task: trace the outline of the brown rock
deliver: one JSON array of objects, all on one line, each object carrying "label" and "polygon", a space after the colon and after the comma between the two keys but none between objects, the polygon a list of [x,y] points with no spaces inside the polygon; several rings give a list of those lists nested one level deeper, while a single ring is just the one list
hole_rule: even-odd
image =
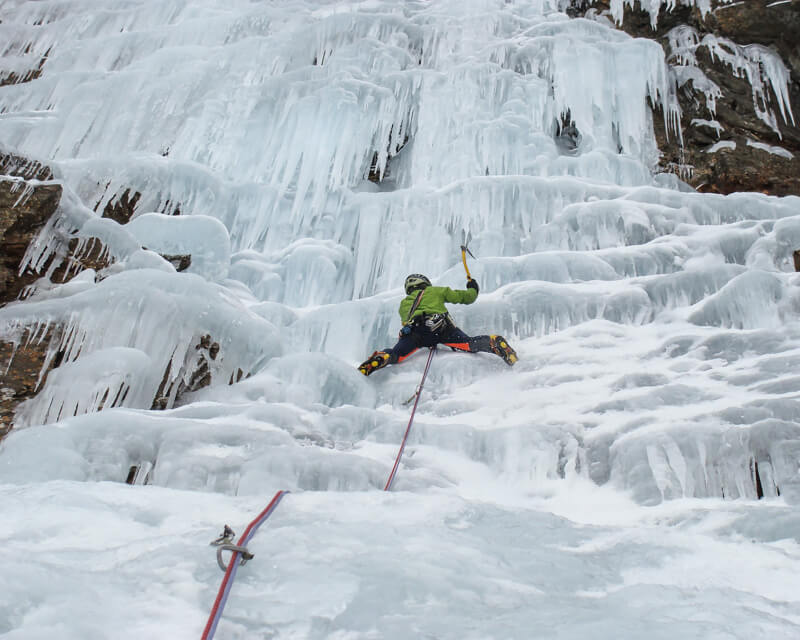
[{"label": "brown rock", "polygon": [[[25,288],[41,278],[41,274],[28,269],[20,275],[20,266],[27,249],[56,211],[62,194],[62,186],[56,183],[45,183],[54,176],[49,167],[15,154],[0,155],[0,277],[0,307],[23,296]],[[0,439],[13,427],[15,411],[20,403],[34,397],[42,387],[50,371],[61,364],[60,354],[53,352],[53,346],[61,337],[61,327],[51,327],[47,333],[29,344],[30,330],[24,330],[22,336],[0,336],[0,369],[3,373],[0,383]],[[220,345],[208,336],[202,336],[192,357],[181,356],[183,367],[178,377],[169,383],[166,377],[153,403],[153,408],[165,408],[184,393],[210,385]],[[64,283],[87,268],[100,273],[112,262],[105,247],[98,238],[83,239],[69,238],[43,268],[53,283]],[[141,196],[139,192],[125,191],[103,210],[103,215],[123,224],[129,221]],[[180,272],[191,265],[191,255],[163,255]],[[165,207],[176,215],[181,212],[178,204],[167,202]],[[244,375],[240,370],[237,380]]]},{"label": "brown rock", "polygon": [[19,275],[20,265],[30,242],[44,226],[56,210],[61,197],[62,187],[57,184],[39,184],[0,178],[0,307],[18,297],[24,288],[35,281],[40,276],[31,270]]},{"label": "brown rock", "polygon": [[[31,65],[29,69],[21,73],[13,72],[8,72],[0,70],[0,87],[8,85],[25,83],[37,79],[42,73],[43,67],[47,60],[50,50],[49,48],[46,53],[37,60],[34,58],[31,59]],[[25,54],[30,53],[26,49]]]},{"label": "brown rock", "polygon": [[51,327],[43,338],[29,343],[30,333],[26,331],[20,338],[19,347],[11,340],[0,340],[0,371],[4,372],[0,382],[0,440],[13,428],[14,414],[18,405],[22,402],[34,397],[46,379],[48,371],[60,364],[59,354],[48,364],[47,359],[48,350],[51,340],[60,338],[60,327]]},{"label": "brown rock", "polygon": [[41,162],[13,154],[0,154],[0,175],[18,177],[28,180],[48,181],[53,179],[53,173],[50,167],[42,164]]},{"label": "brown rock", "polygon": [[[168,377],[169,372],[173,369],[173,362],[169,363],[165,371],[151,409],[161,410],[169,408],[171,404],[179,400],[185,393],[195,391],[210,385],[212,381],[212,369],[220,350],[219,343],[207,334],[199,338],[198,343],[194,347],[196,353],[193,358],[186,357],[184,365],[176,378],[171,381]],[[239,370],[237,381],[242,378],[243,372]],[[232,379],[229,384],[234,384]]]},{"label": "brown rock", "polygon": [[102,217],[111,219],[123,225],[130,221],[134,214],[136,205],[141,197],[141,193],[137,192],[131,193],[131,189],[126,189],[120,196],[108,202],[102,213]]},{"label": "brown rock", "polygon": [[[699,190],[726,193],[737,191],[759,191],[774,195],[800,195],[800,89],[800,0],[779,4],[766,0],[753,0],[731,4],[712,1],[712,11],[704,16],[696,7],[677,6],[671,11],[661,8],[656,29],[652,28],[649,15],[637,2],[633,8],[626,6],[620,28],[632,36],[655,39],[662,45],[668,57],[671,53],[667,35],[675,26],[688,25],[694,28],[701,38],[708,34],[728,39],[740,45],[758,44],[769,48],[780,56],[790,73],[789,98],[795,123],[787,113],[787,123],[778,115],[778,134],[757,116],[753,103],[752,89],[746,78],[737,77],[732,69],[711,55],[706,47],[700,46],[696,53],[699,68],[720,87],[723,96],[716,100],[715,114],[711,113],[703,95],[689,82],[678,90],[678,98],[682,113],[683,146],[674,134],[665,130],[662,112],[654,112],[654,126],[657,142],[662,154],[660,169],[674,173]],[[590,7],[601,13],[610,11],[606,0],[595,2],[576,0],[570,13],[582,16]],[[706,126],[691,123],[695,120],[717,120],[723,129],[718,139],[715,131]],[[795,157],[788,158],[751,145],[747,141],[771,147],[781,147]],[[707,152],[719,139],[735,142],[736,149]],[[768,96],[772,110],[778,113],[778,100],[770,88]]]},{"label": "brown rock", "polygon": [[705,19],[706,29],[740,43],[758,43],[774,49],[780,54],[792,73],[794,83],[800,82],[800,0],[793,0],[780,4],[772,0],[748,0],[750,1],[718,6]]}]

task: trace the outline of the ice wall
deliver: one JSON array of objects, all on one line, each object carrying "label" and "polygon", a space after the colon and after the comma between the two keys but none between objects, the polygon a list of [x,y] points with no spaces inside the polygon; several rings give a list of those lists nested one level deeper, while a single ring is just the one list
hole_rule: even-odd
[{"label": "ice wall", "polygon": [[[51,165],[66,194],[59,214],[29,251],[25,264],[41,268],[70,238],[102,240],[111,266],[56,288],[39,283],[29,301],[0,309],[0,328],[15,341],[59,331],[46,362],[59,361],[37,397],[20,408],[20,430],[5,442],[5,480],[26,476],[121,480],[130,466],[148,465],[152,484],[236,493],[273,483],[304,489],[347,490],[377,487],[402,428],[403,404],[419,373],[416,359],[364,381],[352,367],[374,349],[391,345],[399,325],[396,308],[404,275],[422,271],[442,285],[464,286],[458,246],[468,232],[482,294],[474,307],[452,309],[457,323],[471,333],[501,332],[518,346],[523,361],[510,373],[492,356],[440,355],[432,374],[433,394],[423,403],[417,439],[425,464],[411,465],[405,488],[472,486],[454,460],[467,460],[473,472],[519,486],[576,476],[630,490],[643,503],[681,496],[753,496],[796,486],[792,403],[798,390],[789,372],[773,380],[773,367],[796,348],[798,298],[791,259],[798,235],[800,200],[751,194],[696,194],[672,175],[652,175],[657,157],[650,106],[660,107],[670,135],[679,135],[674,82],[658,44],[632,38],[599,20],[567,18],[564,2],[228,2],[71,2],[12,0],[0,8],[0,71],[43,67],[34,81],[0,87],[0,137],[8,148]],[[793,118],[785,100],[785,78],[763,51],[751,49],[727,61],[760,85],[765,117]],[[187,394],[173,414],[148,412],[160,390],[171,389],[167,407],[199,357],[197,345],[207,336],[219,344],[220,358],[210,361],[212,388]],[[749,337],[774,332],[784,337],[749,362],[746,399],[727,360],[703,355],[708,341],[729,340],[733,361],[748,360]],[[53,455],[76,463],[69,468],[35,469],[31,446],[46,434],[61,434]],[[132,221],[123,225],[98,214],[125,194],[139,193]],[[675,32],[675,51],[689,66],[696,37]],[[161,255],[192,255],[189,271],[178,273]],[[767,86],[780,98],[767,108]],[[228,387],[242,372],[251,378]]]}]

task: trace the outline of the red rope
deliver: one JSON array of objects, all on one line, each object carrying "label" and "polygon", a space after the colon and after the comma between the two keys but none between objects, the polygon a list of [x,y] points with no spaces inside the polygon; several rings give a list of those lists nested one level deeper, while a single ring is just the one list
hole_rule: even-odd
[{"label": "red rope", "polygon": [[[239,552],[233,552],[230,559],[208,620],[200,640],[212,640],[223,610],[239,564]],[[391,472],[383,491],[389,491],[397,471],[411,428],[417,407],[436,347],[430,347],[430,352],[428,358],[417,393],[409,421]],[[287,491],[278,491],[267,506],[248,526],[236,545],[243,548],[258,528],[271,514]]]},{"label": "red rope", "polygon": [[416,394],[416,397],[408,424],[398,453],[395,460],[394,465],[384,488],[384,491],[389,491],[399,465],[413,421],[418,402],[427,376],[436,347],[430,347],[430,352],[422,378]]},{"label": "red rope", "polygon": [[[239,563],[239,552],[232,552],[228,565],[202,636],[200,640],[211,640],[213,636],[233,582]],[[281,490],[277,492],[265,509],[250,523],[236,545],[243,548],[258,528],[271,514],[285,494],[290,492]]]}]

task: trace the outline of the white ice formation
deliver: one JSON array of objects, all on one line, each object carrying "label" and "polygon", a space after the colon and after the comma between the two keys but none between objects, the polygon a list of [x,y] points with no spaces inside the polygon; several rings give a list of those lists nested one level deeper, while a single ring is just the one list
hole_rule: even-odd
[{"label": "white ice formation", "polygon": [[[795,123],[788,92],[790,73],[778,54],[767,47],[757,44],[738,44],[727,38],[706,34],[701,38],[696,29],[688,25],[679,25],[668,32],[670,72],[679,88],[691,80],[694,90],[703,94],[710,115],[715,116],[716,100],[722,95],[719,86],[707,77],[697,65],[696,52],[701,47],[706,48],[712,60],[722,62],[734,76],[746,79],[751,87],[753,104],[757,116],[781,138],[778,115],[784,123]],[[712,10],[711,0],[610,0],[610,15],[616,24],[623,24],[625,8],[639,7],[649,14],[652,28],[656,29],[661,12],[671,12],[676,6],[697,7],[703,18]],[[717,10],[725,11],[726,5],[742,4],[733,0],[717,0]],[[592,8],[586,17],[603,22],[605,17]]]},{"label": "white ice formation", "polygon": [[790,76],[789,72],[779,55],[767,47],[756,44],[740,45],[728,39],[709,34],[701,37],[692,26],[681,25],[672,29],[668,35],[671,51],[670,60],[675,62],[674,70],[679,87],[691,80],[695,91],[703,92],[710,115],[715,115],[716,101],[722,95],[719,86],[708,78],[697,66],[696,52],[699,47],[706,48],[712,60],[719,60],[737,77],[745,78],[751,86],[753,103],[756,115],[780,137],[782,136],[779,125],[778,113],[784,123],[795,124],[788,91]]},{"label": "white ice formation", "polygon": [[[220,631],[227,637],[389,638],[544,637],[797,637],[800,484],[800,279],[791,261],[800,244],[800,198],[741,193],[725,196],[696,193],[671,174],[653,174],[658,156],[650,105],[659,106],[671,135],[679,136],[674,80],[658,43],[632,38],[600,20],[567,18],[564,0],[317,1],[182,0],[6,0],[0,7],[0,72],[42,69],[34,81],[0,87],[0,140],[4,149],[48,163],[65,192],[59,211],[25,259],[41,269],[69,238],[101,240],[111,265],[56,287],[38,283],[31,298],[0,309],[3,340],[42,340],[54,335],[46,365],[59,361],[1,446],[0,634],[12,638],[199,637],[220,576],[205,544],[225,522],[245,524],[277,489],[294,490],[264,536]],[[475,305],[451,309],[465,332],[505,334],[521,356],[513,370],[492,355],[436,354],[394,495],[380,493],[408,419],[407,400],[422,373],[421,355],[364,379],[354,367],[373,350],[394,344],[403,277],[423,271],[437,283],[462,288],[461,233],[469,233],[481,293]],[[762,51],[748,50],[729,62],[748,75],[766,118],[792,119],[784,76]],[[127,193],[140,193],[132,221],[123,225],[97,214]],[[211,386],[176,396],[200,358],[208,368]],[[163,255],[192,255],[190,268],[179,273]],[[714,98],[686,57],[685,76]],[[564,141],[567,122],[579,133]]]}]

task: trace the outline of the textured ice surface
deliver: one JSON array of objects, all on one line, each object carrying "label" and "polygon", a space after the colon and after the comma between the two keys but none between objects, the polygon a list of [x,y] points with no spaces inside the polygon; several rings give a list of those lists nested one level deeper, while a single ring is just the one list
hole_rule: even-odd
[{"label": "textured ice surface", "polygon": [[[231,638],[556,638],[797,637],[800,503],[800,297],[791,253],[800,247],[800,198],[695,193],[672,176],[651,174],[657,155],[648,103],[659,103],[672,127],[675,121],[674,83],[659,45],[629,37],[602,20],[567,18],[563,1],[326,2],[11,0],[0,7],[0,73],[44,66],[33,82],[0,87],[0,137],[3,147],[49,163],[65,190],[59,212],[26,255],[26,265],[54,269],[60,242],[75,237],[83,251],[99,238],[112,265],[55,287],[38,283],[28,301],[0,309],[1,336],[17,343],[57,334],[46,363],[57,362],[37,396],[20,407],[17,426],[1,445],[0,635],[11,638],[199,637],[221,576],[207,543],[228,523],[240,533],[279,488],[293,490],[252,543],[257,558],[241,569],[218,635]],[[521,358],[512,370],[494,355],[437,352],[392,494],[381,493],[402,437],[425,353],[364,379],[354,368],[368,353],[395,343],[402,282],[408,272],[424,272],[438,284],[463,288],[462,233],[471,235],[470,270],[482,287],[476,304],[451,308],[455,321],[470,334],[505,334]],[[780,98],[763,113],[790,119],[779,70],[765,52],[747,49],[725,61]],[[715,90],[691,64],[696,37],[675,32],[680,79],[705,92],[712,112]],[[141,193],[127,226],[96,215],[126,193]],[[205,353],[211,386],[175,396]],[[185,273],[160,256],[192,254]],[[155,395],[168,389],[165,412],[150,410]]]},{"label": "textured ice surface", "polygon": [[[798,592],[798,544],[785,541],[799,525],[796,514],[782,506],[712,501],[653,509],[641,520],[627,519],[629,505],[619,497],[583,492],[575,486],[571,500],[551,501],[547,511],[525,508],[499,495],[499,502],[473,501],[445,493],[324,492],[290,495],[249,545],[256,557],[240,570],[216,637],[401,638],[414,636],[504,638],[550,637],[578,639],[589,633],[601,638],[646,636],[666,640],[678,635],[746,638],[742,631],[756,625],[774,638],[789,639],[799,622],[795,600],[785,595]],[[30,527],[24,547],[36,556],[0,549],[4,567],[0,583],[8,597],[0,605],[1,630],[8,638],[43,638],[57,629],[66,637],[127,639],[161,635],[177,638],[200,637],[220,573],[208,543],[224,522],[248,522],[263,506],[262,499],[180,491],[163,488],[58,482],[2,489],[7,520],[24,519]],[[584,507],[604,511],[596,523],[576,516]],[[622,516],[623,524],[611,525],[606,521]],[[30,509],[32,503],[50,508]]]}]

